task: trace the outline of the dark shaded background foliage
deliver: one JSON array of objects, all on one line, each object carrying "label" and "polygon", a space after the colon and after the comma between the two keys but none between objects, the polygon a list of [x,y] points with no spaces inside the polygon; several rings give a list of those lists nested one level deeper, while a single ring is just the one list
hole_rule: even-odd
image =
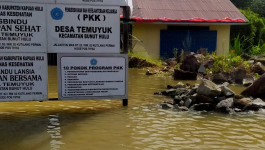
[{"label": "dark shaded background foliage", "polygon": [[[231,0],[231,1],[237,8],[241,9],[241,12],[248,18],[249,22],[247,25],[241,25],[231,26],[231,44],[233,45],[234,40],[236,39],[239,34],[242,51],[243,52],[255,55],[263,53],[265,45],[265,0]],[[261,52],[256,52],[259,51]]]}]

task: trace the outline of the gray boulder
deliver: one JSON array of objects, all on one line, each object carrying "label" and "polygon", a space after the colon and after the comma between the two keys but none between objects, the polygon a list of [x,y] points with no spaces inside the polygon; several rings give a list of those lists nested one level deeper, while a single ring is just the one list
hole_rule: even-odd
[{"label": "gray boulder", "polygon": [[158,71],[156,70],[147,70],[146,75],[154,75],[158,73]]},{"label": "gray boulder", "polygon": [[200,103],[211,103],[211,104],[215,103],[214,99],[211,98],[203,95],[197,95],[195,103],[199,104]]},{"label": "gray boulder", "polygon": [[182,100],[181,100],[178,105],[179,106],[184,106],[184,103],[186,103]]},{"label": "gray boulder", "polygon": [[233,97],[235,94],[231,89],[226,86],[222,86],[220,87],[221,89],[221,94],[226,97]]},{"label": "gray boulder", "polygon": [[255,73],[259,73],[257,74],[261,75],[265,73],[265,67],[262,63],[259,62],[255,63],[252,67],[252,71]]},{"label": "gray boulder", "polygon": [[212,81],[217,84],[222,84],[226,82],[231,82],[231,78],[229,73],[223,72],[219,73],[213,74]]},{"label": "gray boulder", "polygon": [[195,93],[194,94],[190,96],[190,98],[194,104],[197,100],[197,98],[198,94],[196,93]]},{"label": "gray boulder", "polygon": [[180,95],[176,95],[173,100],[173,104],[178,104],[182,101],[182,97]]},{"label": "gray boulder", "polygon": [[197,80],[197,73],[193,72],[185,71],[180,69],[179,71],[179,69],[175,69],[174,72],[173,76],[175,80]]},{"label": "gray boulder", "polygon": [[181,66],[180,65],[180,69],[185,70],[183,71],[193,72],[197,72],[200,66],[199,62],[198,62],[196,57],[194,55],[190,54],[191,55],[187,55],[184,59]]},{"label": "gray boulder", "polygon": [[232,70],[231,75],[232,81],[237,84],[243,84],[243,80],[246,76],[247,75],[247,71],[243,68],[238,68],[234,70]]},{"label": "gray boulder", "polygon": [[258,111],[263,107],[260,105],[253,104],[248,106],[247,106],[242,110],[247,111]]},{"label": "gray boulder", "polygon": [[254,100],[253,100],[252,104],[253,102],[253,104],[261,106],[263,108],[265,108],[265,103],[262,99],[258,98]]},{"label": "gray boulder", "polygon": [[247,75],[243,80],[243,86],[247,87],[251,85],[254,81],[254,77],[250,75]]},{"label": "gray boulder", "polygon": [[216,103],[218,103],[228,98],[229,97],[221,96],[219,97],[218,97],[214,99]]},{"label": "gray boulder", "polygon": [[185,100],[184,106],[188,108],[189,108],[192,102],[193,101],[189,98]]},{"label": "gray boulder", "polygon": [[158,95],[162,95],[170,97],[176,97],[174,96],[178,94],[177,93],[176,89],[168,89],[170,90],[162,91],[161,94],[156,94]]},{"label": "gray boulder", "polygon": [[223,100],[216,105],[216,110],[223,113],[229,113],[233,112],[233,105],[234,103],[233,98],[230,98]]},{"label": "gray boulder", "polygon": [[190,108],[197,111],[211,111],[215,110],[215,105],[208,103],[202,103],[200,104],[195,104]]},{"label": "gray boulder", "polygon": [[199,95],[203,95],[207,97],[211,97],[213,98],[219,96],[221,93],[221,89],[214,83],[209,80],[202,80],[198,88],[197,89],[197,94]]},{"label": "gray boulder", "polygon": [[200,65],[199,70],[198,68],[198,72],[203,74],[206,73],[206,67],[205,69],[204,65]]},{"label": "gray boulder", "polygon": [[235,99],[234,102],[235,106],[240,108],[244,108],[248,106],[252,105],[252,100],[249,98],[243,98],[239,99]]},{"label": "gray boulder", "polygon": [[186,107],[184,106],[175,106],[175,109],[179,111],[188,111],[190,110]]},{"label": "gray boulder", "polygon": [[191,96],[191,95],[195,94],[197,89],[193,88],[189,90],[188,91],[187,96]]},{"label": "gray boulder", "polygon": [[165,102],[160,104],[160,108],[167,110],[168,109],[173,109],[174,107],[172,104]]},{"label": "gray boulder", "polygon": [[176,89],[181,88],[186,88],[187,86],[181,82],[179,82],[174,86],[172,86],[168,85],[167,88],[172,88]]},{"label": "gray boulder", "polygon": [[258,80],[254,81],[255,82],[241,93],[244,96],[249,97],[251,96],[255,98],[260,98],[264,99],[265,97],[265,74],[263,74]]}]

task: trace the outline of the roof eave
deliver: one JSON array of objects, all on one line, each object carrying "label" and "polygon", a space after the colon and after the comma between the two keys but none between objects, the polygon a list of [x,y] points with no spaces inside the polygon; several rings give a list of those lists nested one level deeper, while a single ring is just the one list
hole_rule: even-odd
[{"label": "roof eave", "polygon": [[[228,22],[162,22],[156,21],[158,22],[141,22],[144,24],[161,24],[176,25],[192,25],[196,24],[199,25],[197,24],[202,25],[246,25],[249,23],[247,22],[242,23]],[[135,23],[138,23],[134,21],[132,21]]]}]

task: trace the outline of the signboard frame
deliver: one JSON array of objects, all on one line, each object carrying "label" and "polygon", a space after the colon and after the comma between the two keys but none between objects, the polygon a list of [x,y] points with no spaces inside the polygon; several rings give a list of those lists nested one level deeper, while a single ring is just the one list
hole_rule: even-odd
[{"label": "signboard frame", "polygon": [[[48,42],[46,37],[47,31],[46,13],[47,7],[46,9],[46,4],[36,3],[25,3],[1,1],[0,3],[1,17],[1,21],[2,23],[0,29],[1,38],[0,49],[0,53],[47,53],[47,42]],[[10,10],[1,8],[4,6],[12,6],[19,7],[16,9],[22,9],[24,6],[24,10],[20,10],[12,9]],[[45,20],[40,22],[38,18],[44,18]]]},{"label": "signboard frame", "polygon": [[[85,5],[54,4],[49,4],[51,5],[47,5],[47,15],[46,13],[47,21],[47,45],[48,53],[113,53],[120,53],[120,25],[116,25],[120,20],[120,7],[116,6],[107,6]],[[109,12],[97,13],[97,10],[111,10]],[[95,9],[95,12],[91,11]]]},{"label": "signboard frame", "polygon": [[[122,100],[128,99],[128,55],[126,54],[75,54],[63,53],[59,53],[57,56],[57,60],[58,68],[57,66],[58,84],[58,99],[61,100],[97,100],[114,99],[124,99]],[[124,58],[125,62],[124,66],[126,67],[124,68],[125,74],[125,91],[124,95],[106,96],[84,96],[76,97],[78,96],[68,97],[63,97],[62,94],[63,94],[62,89],[63,91],[62,86],[63,82],[62,81],[62,71],[61,66],[62,64],[61,59],[64,57],[77,57],[75,58],[82,57],[103,57],[107,58],[114,57],[119,57]]]}]

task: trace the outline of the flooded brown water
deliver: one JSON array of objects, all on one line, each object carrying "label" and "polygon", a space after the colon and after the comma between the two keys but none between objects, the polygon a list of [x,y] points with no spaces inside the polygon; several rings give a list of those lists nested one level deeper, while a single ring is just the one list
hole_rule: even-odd
[{"label": "flooded brown water", "polygon": [[[169,77],[161,75],[153,76],[145,76],[145,70],[129,69],[129,107],[122,107],[122,100],[74,101],[24,102],[4,103],[0,103],[0,149],[3,150],[138,150],[151,150],[156,149],[161,150],[196,149],[200,150],[205,149],[244,149],[248,150],[253,149],[265,149],[265,112],[243,114],[225,115],[215,113],[199,112],[177,112],[169,110],[163,110],[157,107],[158,103],[167,99],[161,96],[154,96],[153,93],[159,91],[164,90],[167,84],[173,84],[178,83]],[[49,98],[57,97],[56,76],[56,67],[49,67]],[[241,91],[243,88],[239,86],[233,86],[233,90]]]}]

